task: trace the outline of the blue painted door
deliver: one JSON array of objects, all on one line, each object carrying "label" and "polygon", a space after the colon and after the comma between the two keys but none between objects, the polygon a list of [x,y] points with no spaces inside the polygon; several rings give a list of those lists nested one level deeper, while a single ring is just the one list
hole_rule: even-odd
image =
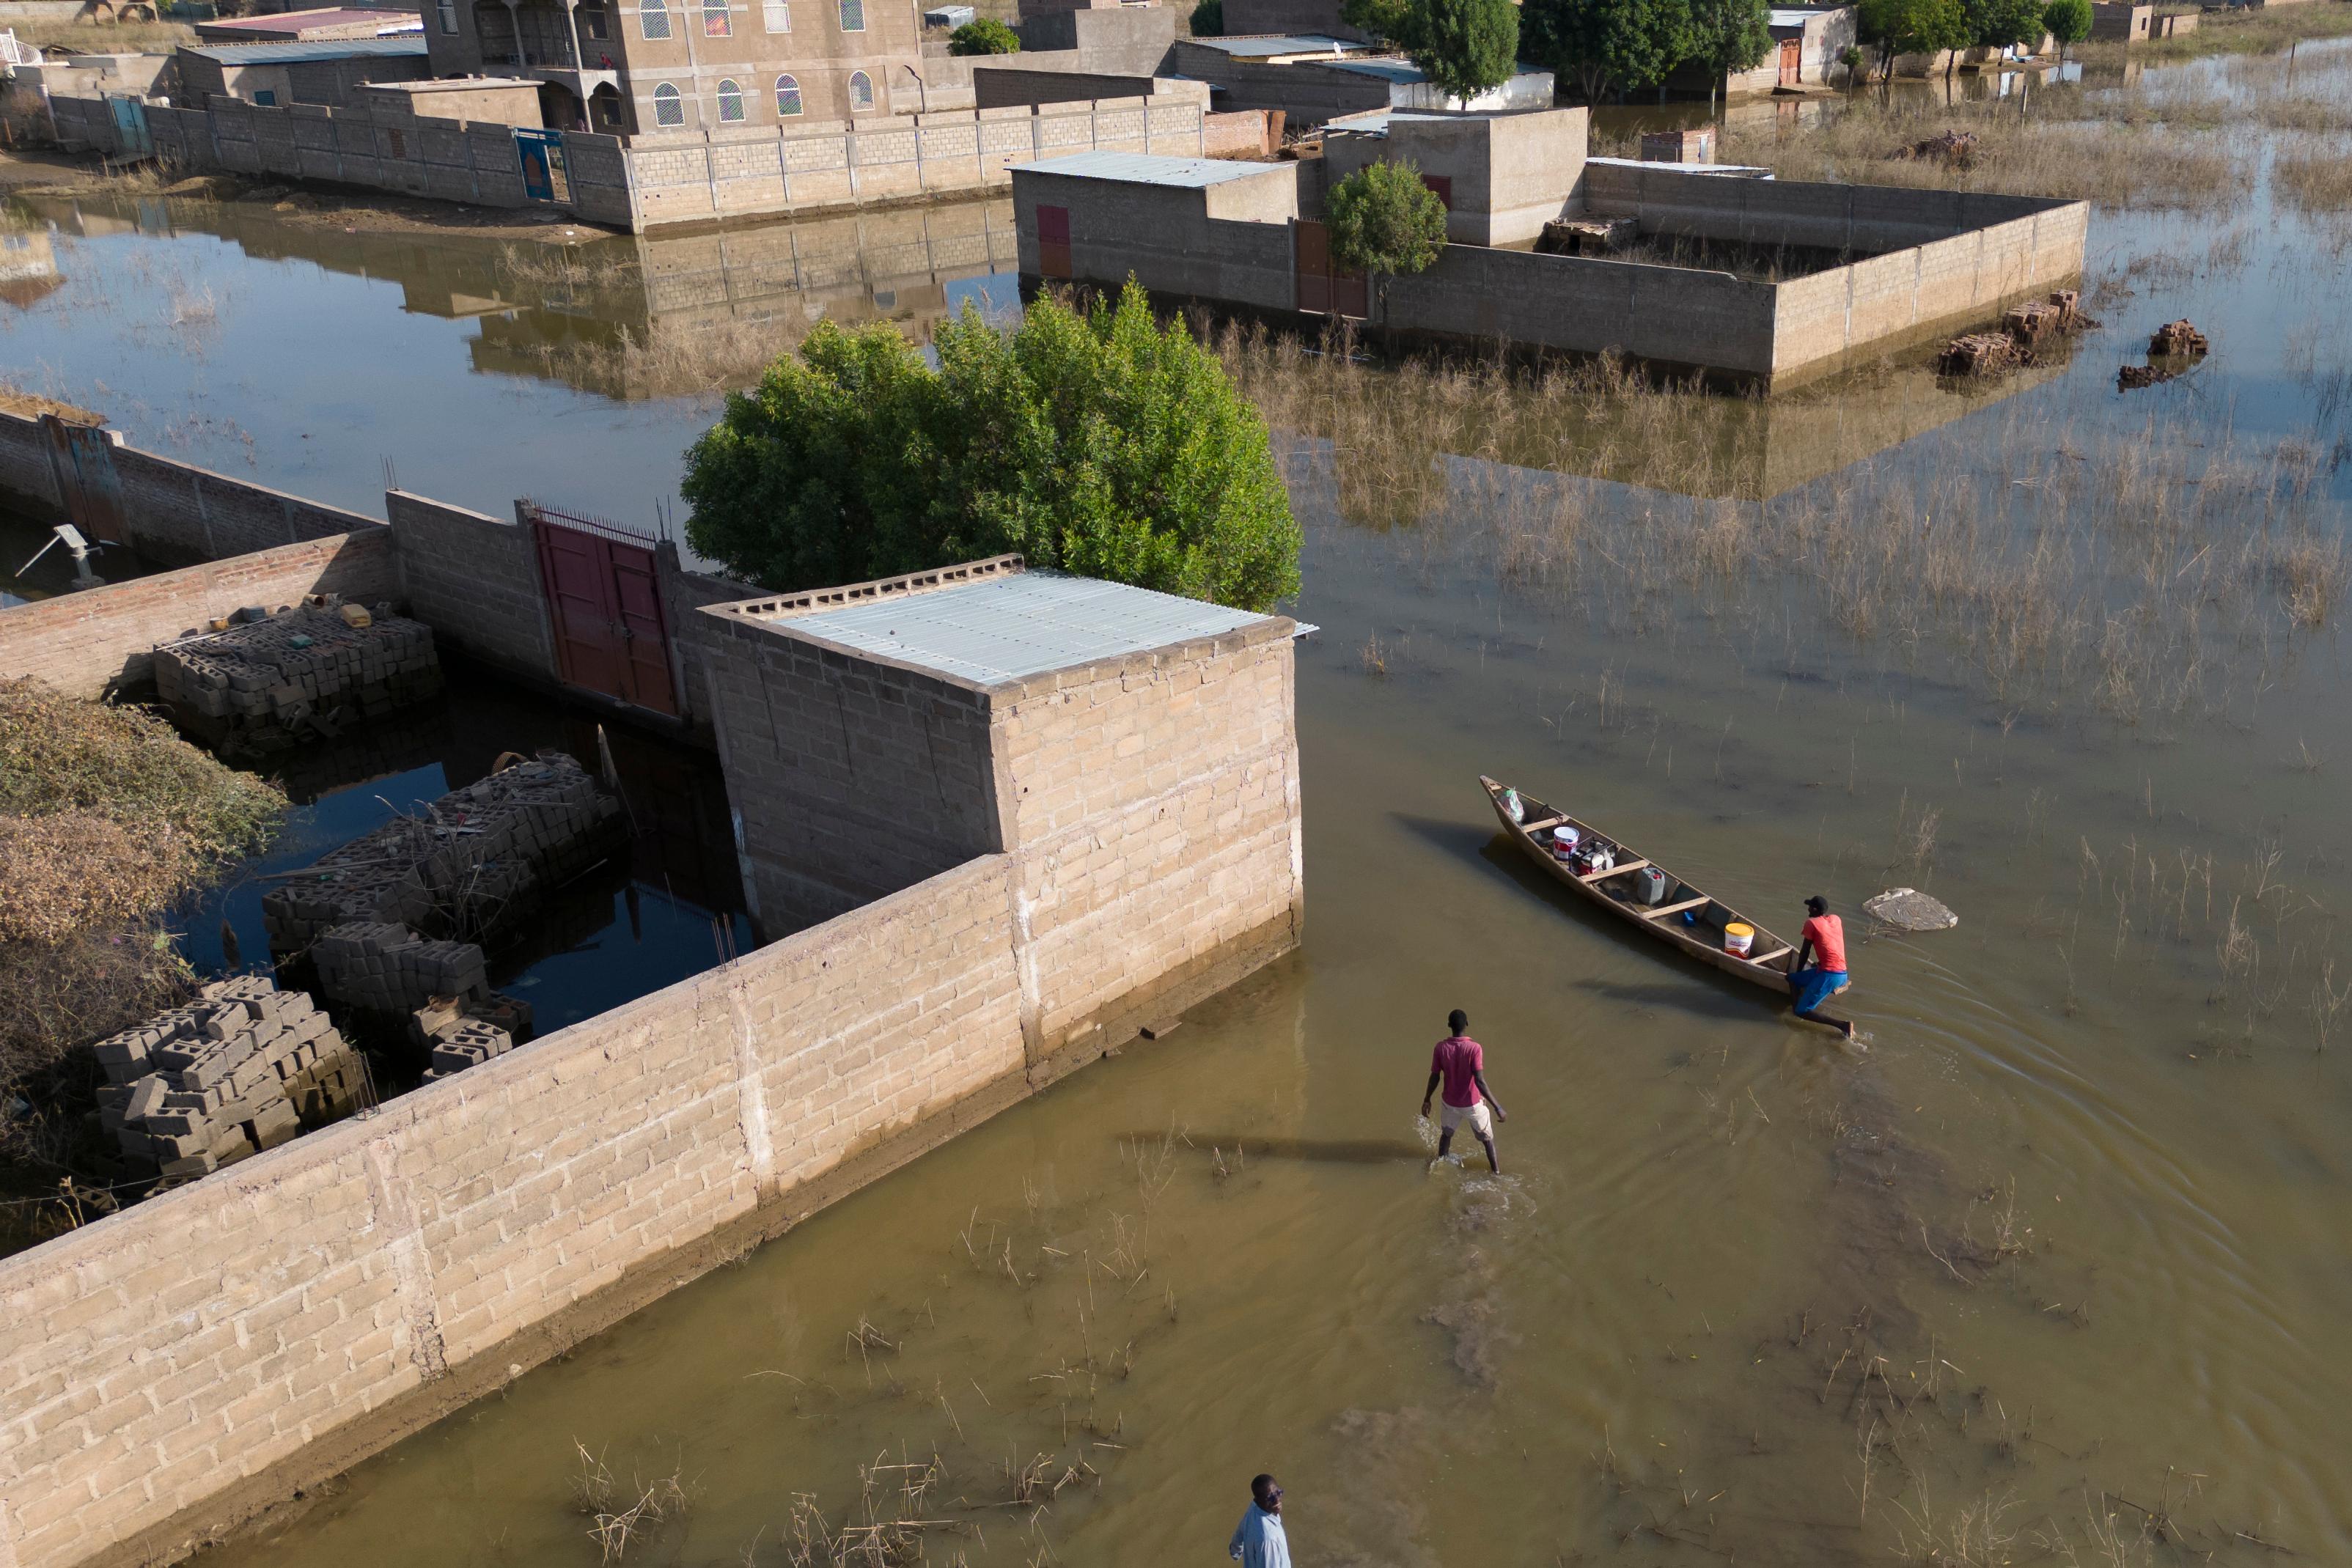
[{"label": "blue painted door", "polygon": [[514,132],[527,195],[534,201],[570,201],[561,132],[519,128]]}]

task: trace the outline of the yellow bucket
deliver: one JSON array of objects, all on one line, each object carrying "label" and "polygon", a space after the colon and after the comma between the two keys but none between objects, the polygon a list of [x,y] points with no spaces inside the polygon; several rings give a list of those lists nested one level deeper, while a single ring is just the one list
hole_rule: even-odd
[{"label": "yellow bucket", "polygon": [[1724,940],[1724,950],[1729,955],[1745,958],[1751,952],[1755,929],[1749,925],[1739,922],[1730,922],[1725,926]]}]

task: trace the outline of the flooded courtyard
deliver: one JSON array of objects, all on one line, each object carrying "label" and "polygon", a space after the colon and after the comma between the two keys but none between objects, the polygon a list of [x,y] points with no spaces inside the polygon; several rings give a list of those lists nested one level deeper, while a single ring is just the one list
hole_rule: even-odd
[{"label": "flooded courtyard", "polygon": [[[2084,302],[2105,325],[2057,360],[1989,387],[1937,382],[1921,352],[1768,402],[1637,389],[1588,370],[1539,383],[1475,367],[1394,371],[1234,339],[1226,351],[1276,429],[1307,535],[1297,694],[1310,914],[1304,949],[1187,1018],[994,1119],[375,1459],[217,1557],[235,1565],[1170,1562],[1219,1552],[1255,1470],[1276,1472],[1302,1563],[2240,1562],[2352,1557],[2352,1364],[2336,1332],[2352,1271],[2352,950],[2336,912],[2352,899],[2352,695],[2341,644],[2352,478],[2352,217],[2288,195],[2274,175],[2326,131],[2183,131],[2238,177],[2192,199],[2097,207]],[[326,500],[373,508],[391,462],[402,485],[496,513],[521,494],[651,525],[732,366],[824,313],[928,321],[968,298],[1003,301],[1012,256],[1004,212],[876,217],[779,237],[700,236],[522,252],[457,236],[370,237],[211,204],[32,197],[14,213],[52,236],[61,286],[0,312],[0,351],[29,389],[106,410],[133,442]],[[1495,831],[1482,772],[1570,810],[1783,930],[1820,892],[1850,925],[1855,1049],[1570,905]],[[1434,1134],[1413,1114],[1449,1008],[1466,1009],[1503,1105],[1502,1174],[1428,1162]],[[2148,69],[2132,89],[2160,102],[2344,100],[2352,58],[2337,47]],[[2156,326],[2186,316],[2212,339],[2211,360],[2173,383],[2118,393]],[[1927,889],[1961,916],[1932,936],[1871,931],[1861,901],[1892,885]],[[637,941],[698,943],[735,898],[720,868]],[[666,306],[658,279],[692,275],[702,304]],[[592,955],[530,994],[593,984]],[[638,775],[690,797],[690,767]]]}]

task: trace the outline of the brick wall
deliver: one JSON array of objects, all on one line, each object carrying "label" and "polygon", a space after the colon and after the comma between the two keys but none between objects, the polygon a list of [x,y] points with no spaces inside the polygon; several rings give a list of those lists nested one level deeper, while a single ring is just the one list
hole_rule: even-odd
[{"label": "brick wall", "polygon": [[528,529],[516,523],[394,489],[386,493],[387,513],[398,542],[402,579],[413,615],[435,628],[436,642],[527,679],[543,682],[558,678],[534,543]]},{"label": "brick wall", "polygon": [[398,596],[401,570],[390,530],[375,524],[359,530],[0,610],[0,679],[32,675],[76,696],[97,697],[111,685],[150,679],[152,648],[215,618],[256,603],[275,609],[312,592],[339,592],[368,601]]},{"label": "brick wall", "polygon": [[0,1561],[18,1568],[66,1568],[104,1550],[168,1560],[193,1549],[247,1477],[264,1497],[321,1479],[300,1469],[304,1446],[343,1426],[336,1448],[371,1452],[433,1418],[455,1387],[488,1388],[578,1338],[527,1332],[621,1293],[650,1273],[667,1289],[695,1242],[847,1168],[872,1175],[1026,1091],[1005,861],[992,856],[394,1101],[374,1118],[342,1123],[0,1262]]}]

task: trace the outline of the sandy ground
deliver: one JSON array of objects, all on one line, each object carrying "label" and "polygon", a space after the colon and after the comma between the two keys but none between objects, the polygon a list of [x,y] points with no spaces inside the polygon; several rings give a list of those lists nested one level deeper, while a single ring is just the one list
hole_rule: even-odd
[{"label": "sandy ground", "polygon": [[289,223],[361,233],[460,233],[478,237],[562,244],[618,232],[575,221],[555,211],[522,211],[409,198],[381,192],[351,192],[310,186],[297,187],[221,173],[198,174],[165,183],[143,170],[112,174],[93,159],[48,151],[17,149],[0,152],[0,192],[26,194],[80,195],[104,191],[127,195],[161,195],[194,201],[246,203],[265,206]]}]

